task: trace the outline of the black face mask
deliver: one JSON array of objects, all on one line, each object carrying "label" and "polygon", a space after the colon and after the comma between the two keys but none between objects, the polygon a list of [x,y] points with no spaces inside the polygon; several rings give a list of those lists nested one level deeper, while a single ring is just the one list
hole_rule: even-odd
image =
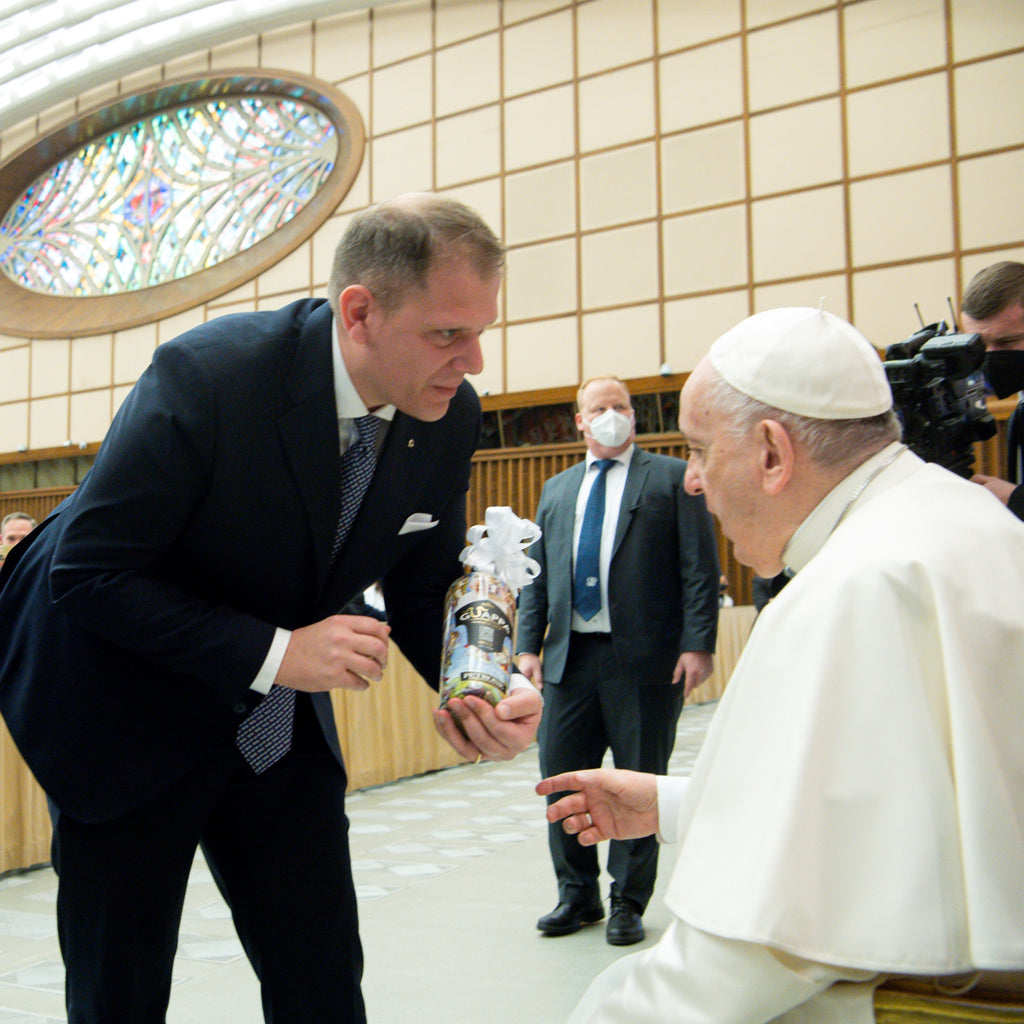
[{"label": "black face mask", "polygon": [[1005,398],[1019,391],[1024,391],[1024,351],[1012,349],[1002,349],[987,352],[984,357],[982,367],[986,380],[998,398]]}]

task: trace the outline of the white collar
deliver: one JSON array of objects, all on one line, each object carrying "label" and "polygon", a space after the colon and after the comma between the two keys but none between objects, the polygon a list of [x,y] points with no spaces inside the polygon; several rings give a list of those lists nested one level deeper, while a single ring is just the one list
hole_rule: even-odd
[{"label": "white collar", "polygon": [[[798,572],[817,554],[831,534],[848,514],[899,479],[903,478],[919,466],[922,462],[899,442],[893,442],[865,461],[830,491],[800,525],[788,542],[783,553],[783,563],[789,575]],[[898,459],[905,470],[896,476],[890,469]]]},{"label": "white collar", "polygon": [[[634,441],[625,450],[616,456],[612,457],[612,461],[618,462],[628,469],[636,446]],[[596,462],[601,461],[595,456],[588,449],[586,453],[585,474],[589,471],[590,467]]]}]

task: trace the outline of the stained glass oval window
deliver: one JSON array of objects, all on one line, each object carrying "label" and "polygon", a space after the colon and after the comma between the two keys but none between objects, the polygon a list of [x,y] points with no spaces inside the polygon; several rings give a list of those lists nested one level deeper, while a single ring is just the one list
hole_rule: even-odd
[{"label": "stained glass oval window", "polygon": [[[117,105],[119,124],[115,113],[82,120],[80,132],[64,130],[63,155],[23,184],[0,219],[0,305],[9,286],[40,299],[82,301],[142,293],[170,298],[186,279],[205,292],[204,282],[220,293],[248,279],[303,240],[335,208],[354,177],[361,156],[362,130],[356,110],[308,84],[256,74],[173,84]],[[189,288],[191,307],[204,298]],[[28,333],[41,337],[38,316]],[[109,309],[103,330],[111,330]],[[0,331],[7,318],[0,308]],[[155,319],[151,306],[145,319]],[[9,167],[0,167],[1,180]]]},{"label": "stained glass oval window", "polygon": [[90,143],[49,170],[26,190],[0,223],[0,266],[5,274],[24,287],[56,295],[75,296],[109,294],[157,285],[212,267],[271,234],[306,205],[328,176],[337,156],[337,133],[324,113],[292,99],[233,97],[163,112]]}]

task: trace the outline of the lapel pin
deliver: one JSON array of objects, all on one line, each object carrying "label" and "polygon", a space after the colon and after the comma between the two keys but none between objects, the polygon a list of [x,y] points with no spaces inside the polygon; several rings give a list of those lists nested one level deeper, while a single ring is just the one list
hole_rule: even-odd
[{"label": "lapel pin", "polygon": [[408,441],[408,448],[414,448],[415,446],[415,440],[411,438]]}]

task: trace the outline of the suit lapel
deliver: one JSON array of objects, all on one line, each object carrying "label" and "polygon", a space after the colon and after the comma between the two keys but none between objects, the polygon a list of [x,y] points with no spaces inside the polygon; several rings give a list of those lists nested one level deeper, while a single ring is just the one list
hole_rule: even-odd
[{"label": "suit lapel", "polygon": [[549,552],[549,571],[560,573],[562,578],[571,581],[572,569],[576,499],[585,474],[586,463],[582,462],[567,470],[563,478],[564,494],[560,496],[553,496],[552,506],[553,512],[548,518],[547,528],[548,532],[547,545]]},{"label": "suit lapel", "polygon": [[434,471],[435,460],[430,454],[431,446],[422,441],[425,424],[397,411],[388,429],[371,482],[335,567],[324,582],[323,603],[330,610],[337,611],[351,591],[353,581],[371,583],[381,563],[381,549],[393,543],[410,510],[411,497],[424,493],[424,480],[429,480]]},{"label": "suit lapel", "polygon": [[650,468],[647,454],[636,447],[628,468],[627,478],[621,501],[611,555],[614,558],[629,527],[636,509],[640,507],[644,489]]},{"label": "suit lapel", "polygon": [[370,484],[343,550],[347,569],[351,566],[354,571],[374,560],[374,552],[381,544],[390,542],[397,534],[407,516],[410,496],[420,493],[422,478],[431,476],[433,464],[429,445],[421,443],[423,424],[397,411],[390,425]]},{"label": "suit lapel", "polygon": [[294,403],[278,420],[277,427],[285,458],[305,510],[315,549],[319,581],[325,576],[329,565],[331,548],[340,510],[340,465],[339,442],[331,360],[331,308],[325,303],[311,314],[302,327],[293,362],[283,385]]}]

